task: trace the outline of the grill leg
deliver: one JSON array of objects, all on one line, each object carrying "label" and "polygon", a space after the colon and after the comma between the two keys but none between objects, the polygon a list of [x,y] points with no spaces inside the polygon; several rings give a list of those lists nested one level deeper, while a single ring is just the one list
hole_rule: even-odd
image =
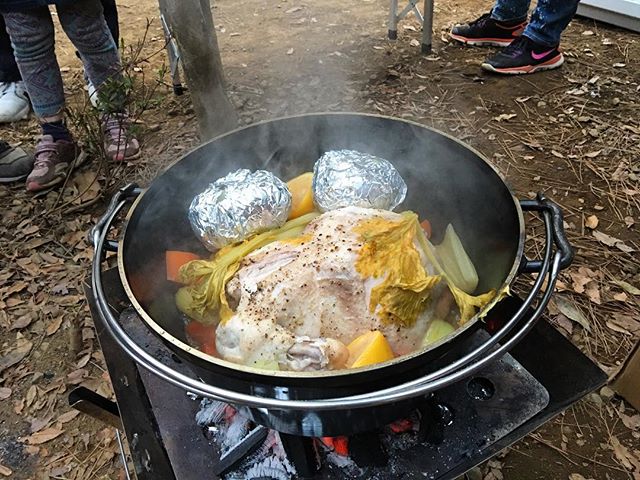
[{"label": "grill leg", "polygon": [[281,442],[289,460],[295,467],[299,479],[313,479],[320,467],[320,458],[313,438],[279,433]]},{"label": "grill leg", "polygon": [[119,414],[118,407],[116,403],[84,387],[77,387],[69,393],[68,400],[70,406],[79,411],[95,418],[118,429],[123,428]]}]

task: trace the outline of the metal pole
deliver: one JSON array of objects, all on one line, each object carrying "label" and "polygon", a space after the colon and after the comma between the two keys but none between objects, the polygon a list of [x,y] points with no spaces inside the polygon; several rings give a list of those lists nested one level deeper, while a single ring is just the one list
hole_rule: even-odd
[{"label": "metal pole", "polygon": [[390,0],[390,8],[388,24],[388,38],[391,40],[397,40],[397,28],[398,18],[397,14],[398,0]]},{"label": "metal pole", "polygon": [[424,0],[423,29],[422,41],[421,48],[422,53],[426,54],[430,54],[432,51],[433,18],[434,8],[434,0]]}]

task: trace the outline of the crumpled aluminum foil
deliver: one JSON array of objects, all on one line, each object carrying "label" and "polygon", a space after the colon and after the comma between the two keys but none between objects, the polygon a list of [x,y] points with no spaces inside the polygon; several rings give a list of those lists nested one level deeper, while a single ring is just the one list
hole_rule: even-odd
[{"label": "crumpled aluminum foil", "polygon": [[195,197],[190,205],[188,215],[193,230],[208,249],[212,251],[242,240],[255,233],[282,226],[286,221],[291,208],[292,197],[285,183],[270,172],[262,170],[252,172],[247,169],[239,169],[215,181],[204,191]]},{"label": "crumpled aluminum foil", "polygon": [[351,150],[338,150],[325,152],[314,166],[313,187],[314,202],[319,209],[324,212],[348,206],[392,210],[404,200],[407,190],[407,186],[397,170],[389,161],[369,154]]}]

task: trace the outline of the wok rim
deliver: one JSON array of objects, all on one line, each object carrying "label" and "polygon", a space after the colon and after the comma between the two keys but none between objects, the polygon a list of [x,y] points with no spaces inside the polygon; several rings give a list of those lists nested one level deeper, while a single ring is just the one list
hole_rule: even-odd
[{"label": "wok rim", "polygon": [[[517,274],[524,251],[525,231],[524,215],[518,199],[499,171],[482,153],[446,132],[409,120],[383,115],[354,112],[314,112],[280,117],[264,120],[240,127],[215,137],[206,142],[195,147],[168,165],[152,180],[151,185],[143,190],[133,202],[126,215],[123,229],[121,233],[117,257],[118,272],[125,292],[142,321],[155,333],[186,354],[193,355],[210,364],[234,371],[270,378],[303,379],[348,377],[355,374],[361,374],[380,370],[407,362],[437,349],[465,332],[482,319],[495,305],[503,292],[508,294],[510,285]],[[154,182],[190,154],[207,144],[248,129],[263,125],[280,121],[319,116],[352,116],[369,117],[405,123],[444,136],[470,151],[497,175],[510,195],[516,210],[520,229],[516,253],[513,264],[507,276],[496,292],[496,297],[470,320],[433,344],[387,361],[357,368],[311,372],[277,371],[267,370],[231,362],[205,353],[173,336],[160,326],[139,302],[134,294],[128,281],[124,261],[125,243],[129,229],[129,221],[139,204]]]}]

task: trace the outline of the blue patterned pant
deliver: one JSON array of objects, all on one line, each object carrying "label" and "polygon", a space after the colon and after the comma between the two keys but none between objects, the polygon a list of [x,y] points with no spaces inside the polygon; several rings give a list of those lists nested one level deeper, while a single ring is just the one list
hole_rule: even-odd
[{"label": "blue patterned pant", "polygon": [[[559,45],[561,34],[570,22],[577,10],[579,0],[538,0],[537,5],[533,12],[529,23],[522,34],[536,42],[551,48]],[[492,12],[492,18],[501,21],[507,21],[526,18],[530,4],[530,0],[497,0]]]},{"label": "blue patterned pant", "polygon": [[[38,7],[33,9],[16,12],[7,12],[3,14],[13,47],[16,60],[36,115],[40,118],[57,116],[62,113],[65,103],[63,84],[54,48],[54,27],[48,7]],[[78,0],[69,4],[58,5],[56,9],[61,26],[79,53],[89,80],[98,88],[108,79],[119,76],[121,68],[117,47],[108,28],[103,15],[102,6],[99,0]]]}]

